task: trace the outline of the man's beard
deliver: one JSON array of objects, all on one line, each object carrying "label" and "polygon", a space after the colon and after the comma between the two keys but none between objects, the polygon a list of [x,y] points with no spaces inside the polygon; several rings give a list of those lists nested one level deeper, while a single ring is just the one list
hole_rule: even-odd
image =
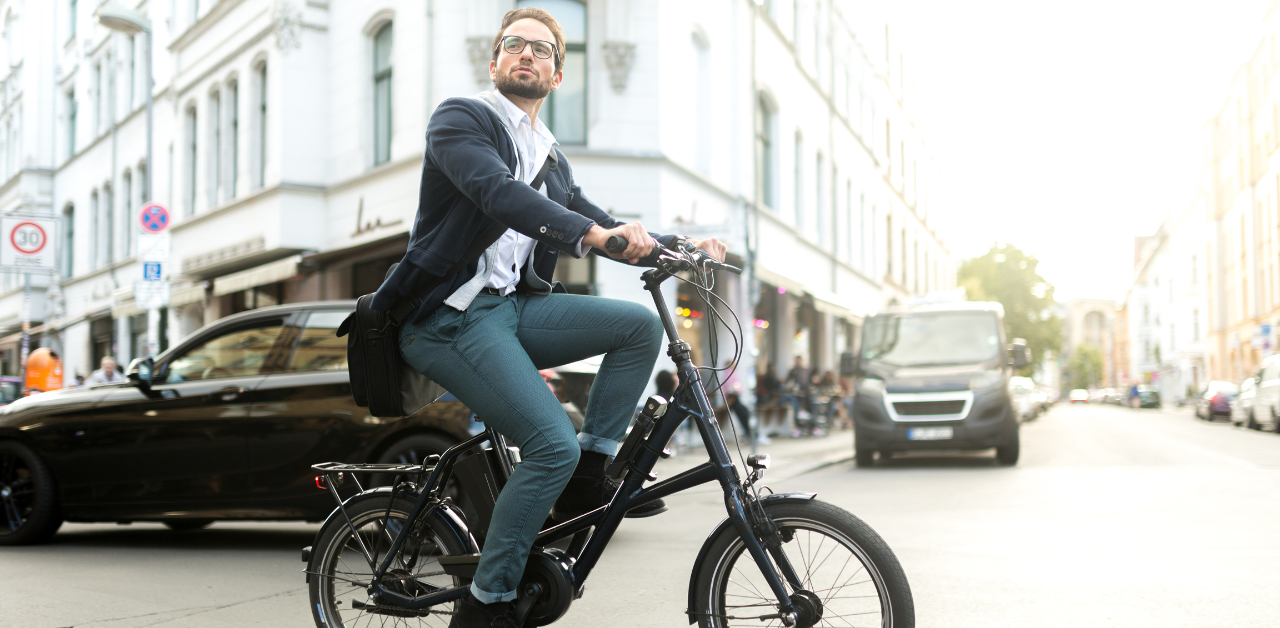
[{"label": "man's beard", "polygon": [[536,100],[545,98],[551,91],[550,79],[542,83],[537,78],[529,79],[522,79],[510,73],[506,75],[498,75],[495,82],[496,88],[503,94],[520,98]]}]

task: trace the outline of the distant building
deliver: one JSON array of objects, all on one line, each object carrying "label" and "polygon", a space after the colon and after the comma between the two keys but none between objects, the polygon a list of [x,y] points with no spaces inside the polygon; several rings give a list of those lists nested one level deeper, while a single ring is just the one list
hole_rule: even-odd
[{"label": "distant building", "polygon": [[[88,373],[104,354],[124,361],[141,355],[147,319],[134,298],[133,281],[141,276],[134,214],[146,200],[159,201],[172,212],[172,261],[164,272],[174,289],[162,319],[161,348],[223,315],[279,303],[353,297],[374,291],[405,250],[417,205],[425,129],[437,103],[491,88],[487,70],[493,37],[506,9],[543,4],[521,0],[250,0],[211,2],[114,0],[147,13],[154,27],[155,164],[146,163],[142,38],[113,33],[94,22],[98,2],[0,0],[6,58],[0,78],[0,212],[26,211],[63,218],[63,263],[57,276],[32,283],[33,346],[54,346],[65,358],[67,377]],[[565,80],[541,112],[587,195],[620,219],[642,221],[650,230],[724,239],[745,275],[717,277],[717,293],[738,310],[747,332],[744,370],[753,374],[757,361],[785,369],[797,355],[820,371],[836,368],[840,352],[854,347],[863,317],[897,298],[955,287],[952,257],[937,226],[938,206],[931,191],[936,170],[913,118],[910,67],[896,31],[862,5],[852,14],[847,3],[720,0],[679,4],[561,0],[549,5],[567,32]],[[634,267],[591,259],[562,261],[556,277],[571,291],[649,302]],[[0,282],[0,373],[16,371],[21,278],[6,274]],[[705,308],[691,290],[669,283],[669,298],[700,363],[709,363]],[[726,334],[721,334],[721,360],[730,356]],[[154,199],[142,198],[148,177],[154,185]]]}]

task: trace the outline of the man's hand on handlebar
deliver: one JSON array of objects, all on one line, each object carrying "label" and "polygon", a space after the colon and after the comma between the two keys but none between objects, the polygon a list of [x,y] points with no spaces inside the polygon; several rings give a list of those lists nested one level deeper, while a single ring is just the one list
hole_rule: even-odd
[{"label": "man's hand on handlebar", "polygon": [[[651,253],[655,243],[653,239],[639,222],[631,222],[612,229],[606,229],[596,225],[592,226],[583,239],[584,243],[591,247],[606,251],[610,256],[616,259],[627,259],[630,263],[634,264]],[[621,236],[627,243],[627,248],[620,253],[608,252],[605,245],[611,236]]]},{"label": "man's hand on handlebar", "polygon": [[718,262],[723,262],[725,259],[727,248],[724,243],[720,242],[717,238],[712,237],[704,240],[689,240],[690,243],[694,245],[695,249],[704,251]]}]

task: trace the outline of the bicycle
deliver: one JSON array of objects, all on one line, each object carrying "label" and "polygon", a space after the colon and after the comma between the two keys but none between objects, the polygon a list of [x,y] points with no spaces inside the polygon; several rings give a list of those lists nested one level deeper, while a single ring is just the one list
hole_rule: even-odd
[{"label": "bicycle", "polygon": [[[702,628],[737,626],[878,626],[884,628],[914,628],[914,604],[904,571],[888,545],[860,519],[805,492],[774,493],[760,482],[770,459],[761,453],[745,457],[743,480],[731,456],[687,343],[682,341],[659,286],[686,270],[703,299],[714,317],[731,330],[712,303],[710,270],[742,271],[681,245],[674,250],[662,248],[657,267],[641,274],[645,289],[651,293],[670,342],[667,348],[682,382],[671,398],[649,397],[605,475],[619,486],[609,503],[574,519],[545,527],[533,545],[519,589],[514,612],[522,626],[541,626],[556,622],[583,593],[585,582],[630,508],[710,482],[721,484],[728,514],[701,547],[690,580],[686,618]],[[313,545],[303,550],[313,618],[319,628],[348,628],[364,625],[445,626],[474,575],[493,502],[520,456],[499,433],[490,429],[418,465],[315,464],[317,485],[332,494],[339,505],[322,526]],[[686,419],[695,423],[709,456],[709,461],[656,484],[652,471],[657,461],[670,455],[667,444]],[[337,488],[360,473],[395,474],[393,486],[364,490],[356,479],[357,494],[344,500]],[[447,480],[455,474],[464,486],[476,520],[471,522],[445,493]]]}]

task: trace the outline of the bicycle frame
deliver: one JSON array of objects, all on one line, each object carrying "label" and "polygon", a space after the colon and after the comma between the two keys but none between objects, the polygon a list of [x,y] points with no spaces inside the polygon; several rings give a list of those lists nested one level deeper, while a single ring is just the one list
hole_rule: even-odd
[{"label": "bicycle frame", "polygon": [[[545,545],[594,528],[585,544],[574,542],[569,555],[575,559],[572,569],[574,587],[580,590],[629,509],[636,506],[716,480],[723,488],[728,516],[777,599],[783,618],[794,611],[783,578],[795,589],[803,588],[793,567],[779,548],[769,548],[760,542],[749,508],[754,500],[745,490],[691,356],[689,344],[682,341],[659,285],[673,274],[659,267],[642,273],[645,289],[651,293],[669,340],[668,354],[675,362],[681,382],[664,413],[627,463],[628,471],[611,502],[576,518],[542,530],[534,544]],[[439,494],[455,462],[463,452],[488,440],[503,455],[506,451],[505,440],[491,429],[454,447],[441,456],[410,513],[409,522],[396,537],[381,564],[375,569],[372,588],[379,601],[403,608],[419,610],[466,596],[468,586],[456,587],[413,598],[391,591],[381,582],[417,520],[440,506]],[[695,421],[711,460],[647,488],[641,488],[644,481],[654,479],[652,472],[665,446],[685,420]],[[504,464],[511,465],[511,459],[503,456]]]}]

